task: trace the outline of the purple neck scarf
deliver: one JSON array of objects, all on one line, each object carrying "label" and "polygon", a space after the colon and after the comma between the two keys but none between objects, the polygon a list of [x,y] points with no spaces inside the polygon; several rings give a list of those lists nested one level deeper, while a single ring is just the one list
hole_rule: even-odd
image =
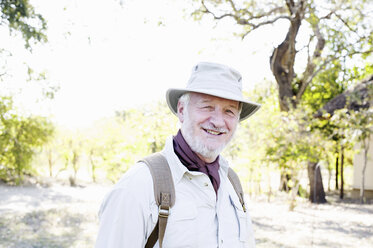
[{"label": "purple neck scarf", "polygon": [[219,163],[219,156],[215,161],[211,163],[207,163],[200,159],[196,153],[192,151],[190,147],[186,142],[179,129],[177,135],[173,139],[173,145],[175,153],[178,157],[184,166],[186,166],[189,171],[198,171],[204,173],[209,176],[215,191],[216,195],[220,184],[220,179],[218,171],[220,166]]}]

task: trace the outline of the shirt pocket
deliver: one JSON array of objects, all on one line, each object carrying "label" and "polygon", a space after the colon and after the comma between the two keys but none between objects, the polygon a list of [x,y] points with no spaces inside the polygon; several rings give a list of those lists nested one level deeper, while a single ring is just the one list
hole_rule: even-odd
[{"label": "shirt pocket", "polygon": [[188,203],[184,202],[183,204],[176,204],[170,211],[164,239],[164,248],[179,248],[196,247],[197,241],[197,214],[198,214],[196,206],[192,203]]},{"label": "shirt pocket", "polygon": [[230,194],[230,199],[231,203],[234,207],[235,212],[236,214],[237,220],[239,224],[239,238],[241,242],[248,242],[249,240],[249,235],[248,220],[248,216],[246,212],[244,211],[242,206],[238,198],[238,196],[234,197],[233,198]]}]

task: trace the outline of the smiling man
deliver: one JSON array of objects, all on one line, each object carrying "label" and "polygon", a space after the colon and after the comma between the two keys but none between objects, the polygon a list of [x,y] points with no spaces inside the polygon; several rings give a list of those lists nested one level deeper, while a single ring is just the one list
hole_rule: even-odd
[{"label": "smiling man", "polygon": [[223,149],[229,142],[233,136],[237,126],[239,117],[239,102],[225,99],[205,94],[197,93],[185,93],[178,103],[178,110],[177,114],[181,123],[181,131],[182,135],[192,150],[203,160],[209,163],[213,162]]},{"label": "smiling man", "polygon": [[[171,110],[179,119],[181,127],[176,136],[167,138],[165,147],[161,153],[169,167],[172,175],[171,181],[175,190],[175,203],[167,213],[168,217],[164,233],[160,237],[161,242],[156,240],[154,247],[172,248],[183,247],[200,248],[208,248],[225,247],[229,248],[242,247],[255,247],[251,221],[248,213],[229,177],[229,164],[220,154],[233,137],[239,122],[244,120],[258,110],[260,105],[244,99],[242,95],[241,73],[227,66],[214,63],[201,63],[193,67],[191,76],[185,89],[168,89],[166,96],[167,102]],[[158,218],[162,217],[162,210],[156,203],[152,173],[148,166],[143,162],[139,162],[125,174],[103,201],[100,211],[100,226],[96,244],[96,248],[127,247],[134,248],[153,247],[149,241],[153,239],[153,229],[157,234],[160,227]]]}]

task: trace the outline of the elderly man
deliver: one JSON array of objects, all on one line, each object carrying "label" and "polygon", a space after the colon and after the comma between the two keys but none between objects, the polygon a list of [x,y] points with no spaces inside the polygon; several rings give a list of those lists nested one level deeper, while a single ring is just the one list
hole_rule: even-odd
[{"label": "elderly man", "polygon": [[[181,127],[176,136],[167,138],[164,150],[161,153],[169,164],[176,196],[176,201],[170,212],[162,244],[163,248],[192,247],[210,248],[223,247],[231,248],[246,247],[255,247],[251,221],[227,175],[229,166],[227,162],[220,154],[232,138],[239,122],[247,118],[259,109],[260,105],[249,101],[243,98],[242,93],[241,75],[235,70],[224,65],[212,63],[200,63],[194,67],[189,81],[185,89],[169,89],[166,94],[167,102],[171,110],[179,119]],[[144,247],[157,223],[159,209],[155,201],[153,179],[149,169],[143,162],[139,162],[125,174],[103,201],[100,211],[100,226],[95,248],[114,248],[118,247],[139,248]],[[154,247],[160,246],[158,241]]]}]

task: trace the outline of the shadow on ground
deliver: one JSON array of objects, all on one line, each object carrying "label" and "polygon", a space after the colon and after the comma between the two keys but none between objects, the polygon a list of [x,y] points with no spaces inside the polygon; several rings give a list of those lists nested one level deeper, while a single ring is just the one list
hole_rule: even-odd
[{"label": "shadow on ground", "polygon": [[92,243],[91,237],[82,237],[83,229],[82,223],[87,221],[87,216],[81,214],[71,213],[62,209],[51,209],[44,211],[35,211],[27,213],[22,216],[9,215],[0,217],[0,247],[19,248],[40,248],[44,247],[53,248],[62,248],[75,247],[77,241],[85,240],[89,243]]}]

